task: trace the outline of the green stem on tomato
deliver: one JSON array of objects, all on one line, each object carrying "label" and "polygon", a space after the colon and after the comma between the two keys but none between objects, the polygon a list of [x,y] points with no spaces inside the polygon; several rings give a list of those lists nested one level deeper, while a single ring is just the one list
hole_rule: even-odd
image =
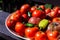
[{"label": "green stem on tomato", "polygon": [[44,10],[41,8],[37,8],[37,10]]}]

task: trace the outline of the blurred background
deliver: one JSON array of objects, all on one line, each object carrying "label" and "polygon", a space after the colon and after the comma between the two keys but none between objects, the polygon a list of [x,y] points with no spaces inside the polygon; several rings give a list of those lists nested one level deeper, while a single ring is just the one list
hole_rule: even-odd
[{"label": "blurred background", "polygon": [[34,2],[30,1],[32,0],[0,0],[0,10],[2,10],[6,12],[11,12],[9,13],[16,11],[14,10],[20,9],[20,8],[22,5],[27,3],[33,5]]},{"label": "blurred background", "polygon": [[[26,4],[24,3],[28,3],[32,5],[37,4],[35,3],[39,4],[48,3],[55,5],[60,5],[60,0],[0,0],[0,3],[1,7],[0,5],[0,10],[7,11],[5,12],[10,12],[10,13],[18,9],[20,9],[21,5]],[[40,2],[38,3],[36,2]]]},{"label": "blurred background", "polygon": [[[1,4],[0,9],[1,10],[8,12],[12,12],[16,10],[16,9],[20,9],[18,8],[25,2],[22,0],[0,0],[0,6]],[[21,2],[22,1],[24,2]],[[17,8],[17,6],[18,6],[18,7]]]}]

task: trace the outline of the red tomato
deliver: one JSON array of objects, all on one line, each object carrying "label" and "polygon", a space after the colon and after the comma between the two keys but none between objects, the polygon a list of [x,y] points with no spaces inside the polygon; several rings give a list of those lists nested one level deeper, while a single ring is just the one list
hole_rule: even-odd
[{"label": "red tomato", "polygon": [[39,8],[42,8],[44,11],[45,7],[44,5],[40,5]]},{"label": "red tomato", "polygon": [[20,21],[19,18],[20,20],[21,14],[13,13],[10,17],[10,19],[16,21]]},{"label": "red tomato", "polygon": [[51,9],[49,8],[47,9],[45,9],[45,13],[47,14],[51,12]]},{"label": "red tomato", "polygon": [[26,14],[22,14],[22,17],[26,19],[28,18],[28,15]]},{"label": "red tomato", "polygon": [[30,8],[29,4],[24,4],[26,5],[22,5],[20,10],[22,14],[26,13],[29,9]]},{"label": "red tomato", "polygon": [[28,22],[29,18],[27,14],[22,14],[22,16],[23,20],[21,21]]},{"label": "red tomato", "polygon": [[30,12],[32,13],[35,9],[36,11],[36,8],[38,7],[35,6],[31,7]]},{"label": "red tomato", "polygon": [[51,40],[57,40],[58,32],[59,31],[48,31],[47,34],[48,39]]},{"label": "red tomato", "polygon": [[46,34],[43,32],[38,31],[35,35],[35,40],[47,40]]},{"label": "red tomato", "polygon": [[42,19],[46,18],[46,15],[44,11],[42,11],[40,18]]},{"label": "red tomato", "polygon": [[40,17],[42,13],[42,11],[40,10],[35,10],[32,14],[33,17]]},{"label": "red tomato", "polygon": [[52,9],[56,12],[58,12],[58,11],[60,8],[57,6]]},{"label": "red tomato", "polygon": [[16,23],[17,22],[9,19],[8,19],[6,23],[8,27],[12,29],[15,25]]},{"label": "red tomato", "polygon": [[60,17],[60,10],[58,10],[58,17]]},{"label": "red tomato", "polygon": [[25,36],[29,38],[34,38],[35,34],[39,29],[36,27],[32,27],[34,28],[27,28],[25,31]]},{"label": "red tomato", "polygon": [[20,15],[21,15],[21,14],[20,10],[17,10],[16,13]]},{"label": "red tomato", "polygon": [[15,26],[15,30],[20,36],[24,36],[25,32],[24,34],[25,29],[25,25],[19,22],[17,22]]},{"label": "red tomato", "polygon": [[60,14],[60,10],[58,10],[59,15]]},{"label": "red tomato", "polygon": [[50,17],[55,18],[53,17],[57,17],[58,13],[57,15],[57,12],[53,11],[50,12]]},{"label": "red tomato", "polygon": [[60,22],[60,17],[56,17],[55,19],[54,17],[52,21],[55,22]]},{"label": "red tomato", "polygon": [[31,17],[28,22],[28,23],[37,24],[39,23],[40,19],[40,18],[35,17]]}]

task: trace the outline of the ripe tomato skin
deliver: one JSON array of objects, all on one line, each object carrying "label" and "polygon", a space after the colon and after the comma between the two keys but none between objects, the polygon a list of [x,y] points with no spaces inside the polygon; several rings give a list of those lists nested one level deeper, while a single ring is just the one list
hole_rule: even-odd
[{"label": "ripe tomato skin", "polygon": [[24,36],[25,33],[24,32],[26,27],[25,26],[25,25],[19,22],[17,22],[15,26],[15,30],[20,36]]},{"label": "ripe tomato skin", "polygon": [[54,17],[52,21],[55,22],[60,22],[60,17],[56,17],[55,19]]},{"label": "ripe tomato skin", "polygon": [[28,18],[28,15],[26,14],[22,14],[22,17],[26,19]]},{"label": "ripe tomato skin", "polygon": [[9,19],[8,19],[6,23],[8,27],[12,29],[15,25],[16,23],[17,22]]},{"label": "ripe tomato skin", "polygon": [[51,12],[51,9],[47,8],[49,9],[45,9],[45,13],[47,14]]},{"label": "ripe tomato skin", "polygon": [[34,38],[35,34],[39,29],[36,27],[31,27],[33,28],[29,28],[25,29],[25,36],[28,38]]},{"label": "ripe tomato skin", "polygon": [[35,35],[35,40],[47,40],[46,34],[43,32],[38,31]]},{"label": "ripe tomato skin", "polygon": [[35,9],[36,11],[36,8],[38,7],[35,6],[31,7],[30,12],[32,13]]},{"label": "ripe tomato skin", "polygon": [[44,11],[42,11],[40,18],[42,19],[46,18],[46,15]]},{"label": "ripe tomato skin", "polygon": [[[27,14],[22,14],[22,19],[21,20],[25,22],[28,22],[29,18]],[[22,19],[23,19],[23,20]]]},{"label": "ripe tomato skin", "polygon": [[15,13],[19,15],[22,15],[20,11],[21,10],[16,10],[16,12]]},{"label": "ripe tomato skin", "polygon": [[58,11],[60,8],[57,6],[52,9],[56,12],[58,12]]},{"label": "ripe tomato skin", "polygon": [[32,17],[40,17],[42,13],[42,11],[40,10],[36,10],[32,13]]},{"label": "ripe tomato skin", "polygon": [[16,21],[21,21],[19,20],[21,16],[21,14],[15,13],[14,13],[10,16],[10,19]]},{"label": "ripe tomato skin", "polygon": [[20,11],[23,15],[25,13],[29,10],[30,6],[29,4],[25,4],[21,6]]},{"label": "ripe tomato skin", "polygon": [[51,40],[57,40],[58,32],[59,31],[48,31],[47,34],[48,39]]},{"label": "ripe tomato skin", "polygon": [[58,10],[58,17],[60,17],[60,10]]},{"label": "ripe tomato skin", "polygon": [[57,17],[57,15],[58,15],[56,11],[51,11],[50,13],[50,17],[55,18],[53,17]]},{"label": "ripe tomato skin", "polygon": [[39,8],[42,8],[44,10],[45,9],[44,5],[40,5]]},{"label": "ripe tomato skin", "polygon": [[59,15],[60,14],[60,10],[58,10]]}]

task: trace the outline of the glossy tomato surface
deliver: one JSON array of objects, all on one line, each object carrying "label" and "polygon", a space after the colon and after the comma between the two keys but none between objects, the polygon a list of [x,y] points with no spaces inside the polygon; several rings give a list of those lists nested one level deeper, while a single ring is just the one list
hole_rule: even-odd
[{"label": "glossy tomato surface", "polygon": [[20,36],[24,36],[25,25],[19,22],[17,22],[15,26],[15,30]]},{"label": "glossy tomato surface", "polygon": [[35,36],[35,40],[47,40],[46,34],[43,32],[38,31]]},{"label": "glossy tomato surface", "polygon": [[27,28],[25,31],[25,36],[29,38],[34,38],[35,34],[39,29],[36,27],[32,27],[34,28]]},{"label": "glossy tomato surface", "polygon": [[29,9],[30,8],[29,4],[24,4],[26,5],[22,5],[20,9],[20,10],[22,14],[26,13]]},{"label": "glossy tomato surface", "polygon": [[42,13],[42,11],[40,10],[35,10],[32,14],[33,17],[40,17]]}]

